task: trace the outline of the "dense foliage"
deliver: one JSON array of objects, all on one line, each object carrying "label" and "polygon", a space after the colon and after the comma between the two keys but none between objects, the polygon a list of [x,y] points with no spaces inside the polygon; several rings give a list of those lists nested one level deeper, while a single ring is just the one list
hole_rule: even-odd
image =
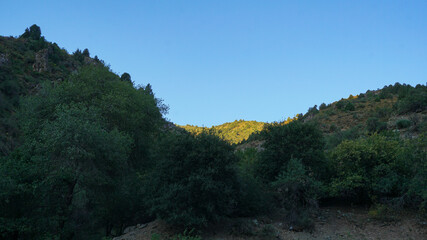
[{"label": "dense foliage", "polygon": [[278,209],[285,210],[290,225],[305,228],[313,227],[311,217],[322,200],[327,199],[347,203],[357,203],[418,209],[421,216],[427,217],[427,88],[423,85],[411,86],[397,83],[376,91],[371,91],[330,104],[311,107],[306,114],[299,114],[280,123],[267,124],[253,121],[236,121],[207,129],[193,126],[174,127],[163,118],[168,109],[154,94],[150,84],[135,87],[130,74],[115,75],[98,57],[91,58],[88,49],[77,50],[71,55],[53,43],[46,42],[38,25],[33,25],[18,38],[0,38],[0,239],[98,239],[120,235],[126,226],[147,222],[157,217],[173,225],[189,228],[202,228],[225,217],[251,217]]},{"label": "dense foliage", "polygon": [[143,88],[135,89],[128,81],[123,81],[106,67],[93,65],[81,68],[79,72],[60,84],[55,86],[46,81],[39,92],[24,99],[17,117],[21,131],[21,145],[11,154],[3,159],[0,168],[2,179],[1,188],[5,190],[0,197],[1,209],[8,209],[0,214],[1,225],[0,232],[3,237],[13,237],[28,238],[37,232],[40,238],[83,239],[91,239],[92,234],[99,234],[95,230],[104,228],[108,235],[114,229],[119,232],[124,223],[134,221],[133,212],[145,212],[137,199],[142,192],[136,184],[138,180],[137,175],[147,170],[152,164],[150,160],[150,151],[164,123],[160,110],[157,105],[158,101]]},{"label": "dense foliage", "polygon": [[304,124],[300,121],[292,121],[291,123],[283,125],[279,124],[269,126],[266,130],[261,133],[264,137],[265,141],[264,145],[265,149],[262,153],[256,167],[256,175],[260,178],[264,179],[269,182],[274,180],[279,174],[282,168],[293,158],[300,159],[305,166],[314,174],[319,177],[324,171],[325,164],[323,152],[323,148],[324,142],[322,134],[314,125],[308,124]]},{"label": "dense foliage", "polygon": [[169,150],[159,153],[156,166],[148,180],[147,191],[150,211],[168,222],[186,227],[196,227],[205,226],[210,222],[218,221],[220,218],[231,214],[236,203],[237,183],[236,173],[234,168],[236,160],[231,147],[225,142],[215,136],[204,133],[195,136],[185,133],[168,136],[162,143],[163,148]]}]

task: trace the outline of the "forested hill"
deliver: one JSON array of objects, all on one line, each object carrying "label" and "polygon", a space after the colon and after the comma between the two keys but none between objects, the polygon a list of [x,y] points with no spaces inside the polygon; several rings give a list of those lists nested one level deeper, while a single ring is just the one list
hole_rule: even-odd
[{"label": "forested hill", "polygon": [[41,34],[41,29],[34,24],[18,37],[0,37],[0,239],[101,239],[99,230],[104,228],[110,236],[113,230],[120,233],[124,224],[153,218],[141,201],[145,192],[141,189],[143,178],[155,164],[154,156],[162,151],[157,151],[160,137],[165,135],[167,123],[162,115],[168,110],[160,100],[155,97],[150,85],[135,87],[128,72],[118,76],[96,56],[92,59],[88,50],[76,50],[72,55],[54,43],[48,42]]},{"label": "forested hill", "polygon": [[[426,124],[427,90],[425,85],[413,86],[398,84],[344,99],[328,105],[324,104],[310,108],[306,114],[299,114],[282,122],[268,124],[241,120],[206,129],[192,126],[184,126],[188,131],[176,128],[164,119],[167,108],[154,94],[150,85],[134,86],[129,74],[118,75],[96,57],[92,58],[88,49],[70,54],[56,44],[46,41],[37,25],[33,25],[18,37],[0,37],[0,239],[82,239],[111,239],[131,229],[143,228],[147,222],[159,219],[173,229],[183,230],[173,237],[170,233],[165,238],[152,234],[150,239],[201,239],[196,236],[188,236],[184,229],[195,229],[196,233],[216,224],[227,225],[228,218],[240,224],[229,224],[233,238],[276,239],[275,227],[313,230],[319,202],[360,203],[372,206],[373,216],[381,218],[394,209],[411,208],[427,219],[427,145]],[[245,225],[242,218],[255,225],[274,222],[269,216],[281,220],[264,229],[254,225]],[[250,147],[231,145],[242,141]],[[266,219],[256,223],[252,219]]]},{"label": "forested hill", "polygon": [[41,34],[41,30],[38,26],[34,25],[29,28],[19,37],[6,37],[0,36],[0,132],[5,134],[0,134],[0,155],[4,155],[11,151],[16,145],[16,140],[18,133],[14,114],[19,104],[21,97],[30,94],[36,93],[41,87],[41,82],[50,82],[54,84],[58,83],[68,78],[70,74],[87,65],[105,65],[97,56],[91,58],[88,49],[82,51],[78,49],[72,54],[68,54],[66,50],[62,49],[55,43],[48,42]]},{"label": "forested hill", "polygon": [[[278,124],[286,124],[294,120],[298,119],[308,123],[313,123],[319,127],[328,137],[337,138],[343,138],[347,137],[356,138],[366,132],[379,132],[387,130],[394,130],[404,135],[413,136],[427,129],[427,87],[423,85],[412,86],[405,84],[396,83],[377,90],[370,90],[355,96],[351,95],[338,101],[328,104],[323,103],[312,107],[304,114],[295,114],[297,115]],[[227,123],[209,128],[189,125],[183,126],[179,126],[192,133],[198,134],[204,131],[212,131],[212,133],[221,137],[233,144],[259,139],[259,134],[263,128],[273,124],[253,121],[237,120],[231,123]]]},{"label": "forested hill", "polygon": [[[42,36],[40,27],[34,25],[29,28],[19,37],[6,37],[0,36],[0,133],[0,156],[8,154],[16,145],[19,133],[17,124],[16,111],[23,96],[32,95],[37,94],[44,84],[49,84],[56,85],[66,80],[73,74],[77,74],[79,70],[86,67],[103,68],[110,71],[108,66],[101,60],[97,56],[91,57],[88,49],[81,50],[79,49],[70,54],[64,49],[59,47],[56,43],[49,42]],[[119,79],[132,84],[130,74],[124,73]],[[147,92],[152,93],[151,88],[148,84]]]},{"label": "forested hill", "polygon": [[204,131],[209,131],[214,134],[222,138],[230,143],[235,144],[239,143],[244,140],[248,139],[251,134],[261,131],[264,127],[266,123],[254,121],[236,120],[237,121],[222,124],[217,126],[214,126],[210,128],[204,127],[200,127],[191,125],[179,126],[187,131],[195,134],[199,134]]}]

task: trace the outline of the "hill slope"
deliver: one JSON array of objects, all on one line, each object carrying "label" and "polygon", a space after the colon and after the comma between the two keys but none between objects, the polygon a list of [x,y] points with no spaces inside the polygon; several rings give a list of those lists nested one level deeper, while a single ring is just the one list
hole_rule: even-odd
[{"label": "hill slope", "polygon": [[68,78],[72,73],[76,73],[81,67],[88,65],[105,65],[103,61],[99,60],[97,56],[91,58],[88,49],[82,51],[78,49],[71,55],[65,49],[61,49],[57,44],[46,41],[37,25],[34,25],[29,28],[19,37],[6,37],[0,36],[0,132],[5,134],[0,134],[0,156],[5,155],[13,149],[16,144],[16,140],[18,132],[14,117],[17,108],[21,97],[30,94],[37,92],[42,82],[50,82],[55,84]]},{"label": "hill slope", "polygon": [[233,144],[237,144],[244,140],[248,139],[251,134],[261,131],[264,127],[266,123],[254,121],[235,120],[237,121],[222,124],[217,126],[214,126],[210,128],[205,127],[201,127],[190,125],[178,126],[184,129],[191,133],[198,134],[204,131],[210,131],[214,134],[220,137]]},{"label": "hill slope", "polygon": [[[350,96],[327,105],[323,103],[319,107],[316,105],[308,110],[305,114],[298,114],[293,118],[289,118],[280,124],[285,124],[297,119],[317,125],[323,132],[329,136],[337,135],[340,136],[353,134],[355,138],[364,132],[371,132],[389,130],[394,130],[409,137],[417,135],[422,132],[427,130],[427,87],[424,85],[418,85],[414,87],[404,84],[397,83],[374,91],[369,90],[356,96]],[[237,120],[231,123],[227,123],[209,128],[189,125],[183,126],[178,126],[192,133],[197,134],[203,131],[211,131],[215,134],[234,144],[260,139],[259,134],[268,123],[252,121]]]}]

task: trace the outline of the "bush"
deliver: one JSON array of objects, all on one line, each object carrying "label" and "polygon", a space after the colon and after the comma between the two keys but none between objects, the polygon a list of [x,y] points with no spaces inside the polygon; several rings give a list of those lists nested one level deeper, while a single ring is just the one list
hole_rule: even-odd
[{"label": "bush", "polygon": [[324,103],[323,103],[319,106],[319,110],[323,110],[327,108],[328,106]]},{"label": "bush", "polygon": [[366,123],[367,130],[369,133],[380,132],[381,132],[387,129],[387,124],[384,122],[379,121],[379,119],[375,117],[372,117],[368,119]]},{"label": "bush", "polygon": [[147,179],[147,194],[149,209],[151,213],[171,224],[186,227],[201,227],[216,221],[225,216],[231,214],[236,204],[236,194],[238,185],[234,166],[237,161],[230,145],[216,137],[205,132],[195,136],[185,133],[171,135],[165,138],[161,145],[162,150],[157,157],[158,161],[152,173]]},{"label": "bush", "polygon": [[238,158],[238,169],[239,191],[236,210],[234,215],[247,217],[250,216],[254,216],[260,214],[265,213],[270,211],[273,205],[273,199],[272,195],[268,189],[264,186],[260,180],[255,178],[255,169],[257,162],[259,159],[259,154],[255,148],[247,148],[249,149],[235,151]]},{"label": "bush", "polygon": [[247,149],[239,150],[236,151],[236,155],[238,159],[238,169],[240,173],[253,177],[255,176],[255,170],[256,164],[259,158],[259,154],[256,148],[248,148]]},{"label": "bush", "polygon": [[390,222],[395,221],[397,220],[397,216],[395,216],[395,212],[390,206],[383,204],[374,204],[376,205],[372,206],[368,213],[369,216],[374,219],[377,220],[385,222]]},{"label": "bush", "polygon": [[254,221],[246,219],[239,219],[232,225],[231,229],[231,233],[232,235],[241,236],[252,236],[256,235],[256,227],[257,227]]},{"label": "bush", "polygon": [[237,205],[235,210],[234,215],[241,217],[249,217],[270,212],[273,208],[274,204],[272,192],[267,188],[258,180],[251,176],[243,174],[239,174],[238,181],[239,179],[239,190],[237,200]]},{"label": "bush", "polygon": [[277,238],[278,234],[279,234],[277,229],[272,225],[271,224],[267,224],[263,226],[257,234],[259,238],[259,239],[264,240],[268,240]]},{"label": "bush", "polygon": [[342,109],[346,106],[346,102],[348,101],[342,100],[341,100],[337,102],[335,106],[336,106],[337,109]]},{"label": "bush", "polygon": [[347,111],[354,111],[355,109],[354,103],[353,105],[351,102],[348,102],[345,106],[344,110],[345,109]]},{"label": "bush", "polygon": [[[342,142],[342,141],[347,140],[353,140],[359,138],[363,129],[363,127],[359,125],[344,131],[338,131],[335,128],[336,132],[330,134],[325,137],[326,141],[325,149],[329,150],[333,148],[334,148]],[[331,127],[336,125],[334,125],[331,125]]]},{"label": "bush", "polygon": [[376,201],[382,198],[389,198],[401,196],[405,190],[405,185],[408,181],[408,175],[410,171],[407,164],[401,154],[402,149],[398,141],[375,134],[365,139],[360,139],[352,141],[345,140],[333,150],[330,155],[331,166],[335,173],[331,185],[331,195],[339,197],[350,198],[355,201]]},{"label": "bush", "polygon": [[400,93],[399,96],[399,101],[397,104],[398,112],[399,114],[403,114],[409,112],[418,112],[426,110],[427,106],[427,88],[426,86],[422,86],[420,85],[419,87],[406,90],[408,92]]},{"label": "bush", "polygon": [[411,167],[411,179],[408,185],[407,194],[408,198],[407,203],[409,206],[418,208],[423,218],[427,218],[427,156],[426,152],[427,146],[427,134],[421,134],[417,139],[411,140],[405,147],[404,157]]},{"label": "bush", "polygon": [[305,228],[313,225],[306,222],[301,220],[305,219],[309,212],[317,208],[318,206],[317,199],[322,195],[322,184],[307,174],[306,170],[301,160],[292,158],[275,181],[271,185],[277,190],[281,205],[287,211],[288,219],[292,225]]},{"label": "bush", "polygon": [[402,129],[407,128],[411,126],[411,121],[410,121],[406,119],[400,119],[402,120],[398,120],[396,123],[396,127],[399,129]]}]

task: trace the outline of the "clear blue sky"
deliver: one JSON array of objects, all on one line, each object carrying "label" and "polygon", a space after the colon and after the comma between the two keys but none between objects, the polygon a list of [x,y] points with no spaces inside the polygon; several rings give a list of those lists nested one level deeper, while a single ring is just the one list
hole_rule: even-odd
[{"label": "clear blue sky", "polygon": [[282,120],[299,113],[305,113],[308,108],[316,104],[329,103],[345,97],[399,82],[413,85],[427,83],[427,1],[253,1],[246,0],[238,1],[184,1],[37,1],[1,0],[0,35],[17,36],[33,23],[38,24],[47,40],[57,43],[71,53],[77,49],[88,48],[92,56],[97,55],[111,66],[112,70],[119,74],[129,72],[136,84],[152,84],[156,96],[163,99],[171,107],[167,118],[175,123],[210,126],[241,119],[273,122]]}]

